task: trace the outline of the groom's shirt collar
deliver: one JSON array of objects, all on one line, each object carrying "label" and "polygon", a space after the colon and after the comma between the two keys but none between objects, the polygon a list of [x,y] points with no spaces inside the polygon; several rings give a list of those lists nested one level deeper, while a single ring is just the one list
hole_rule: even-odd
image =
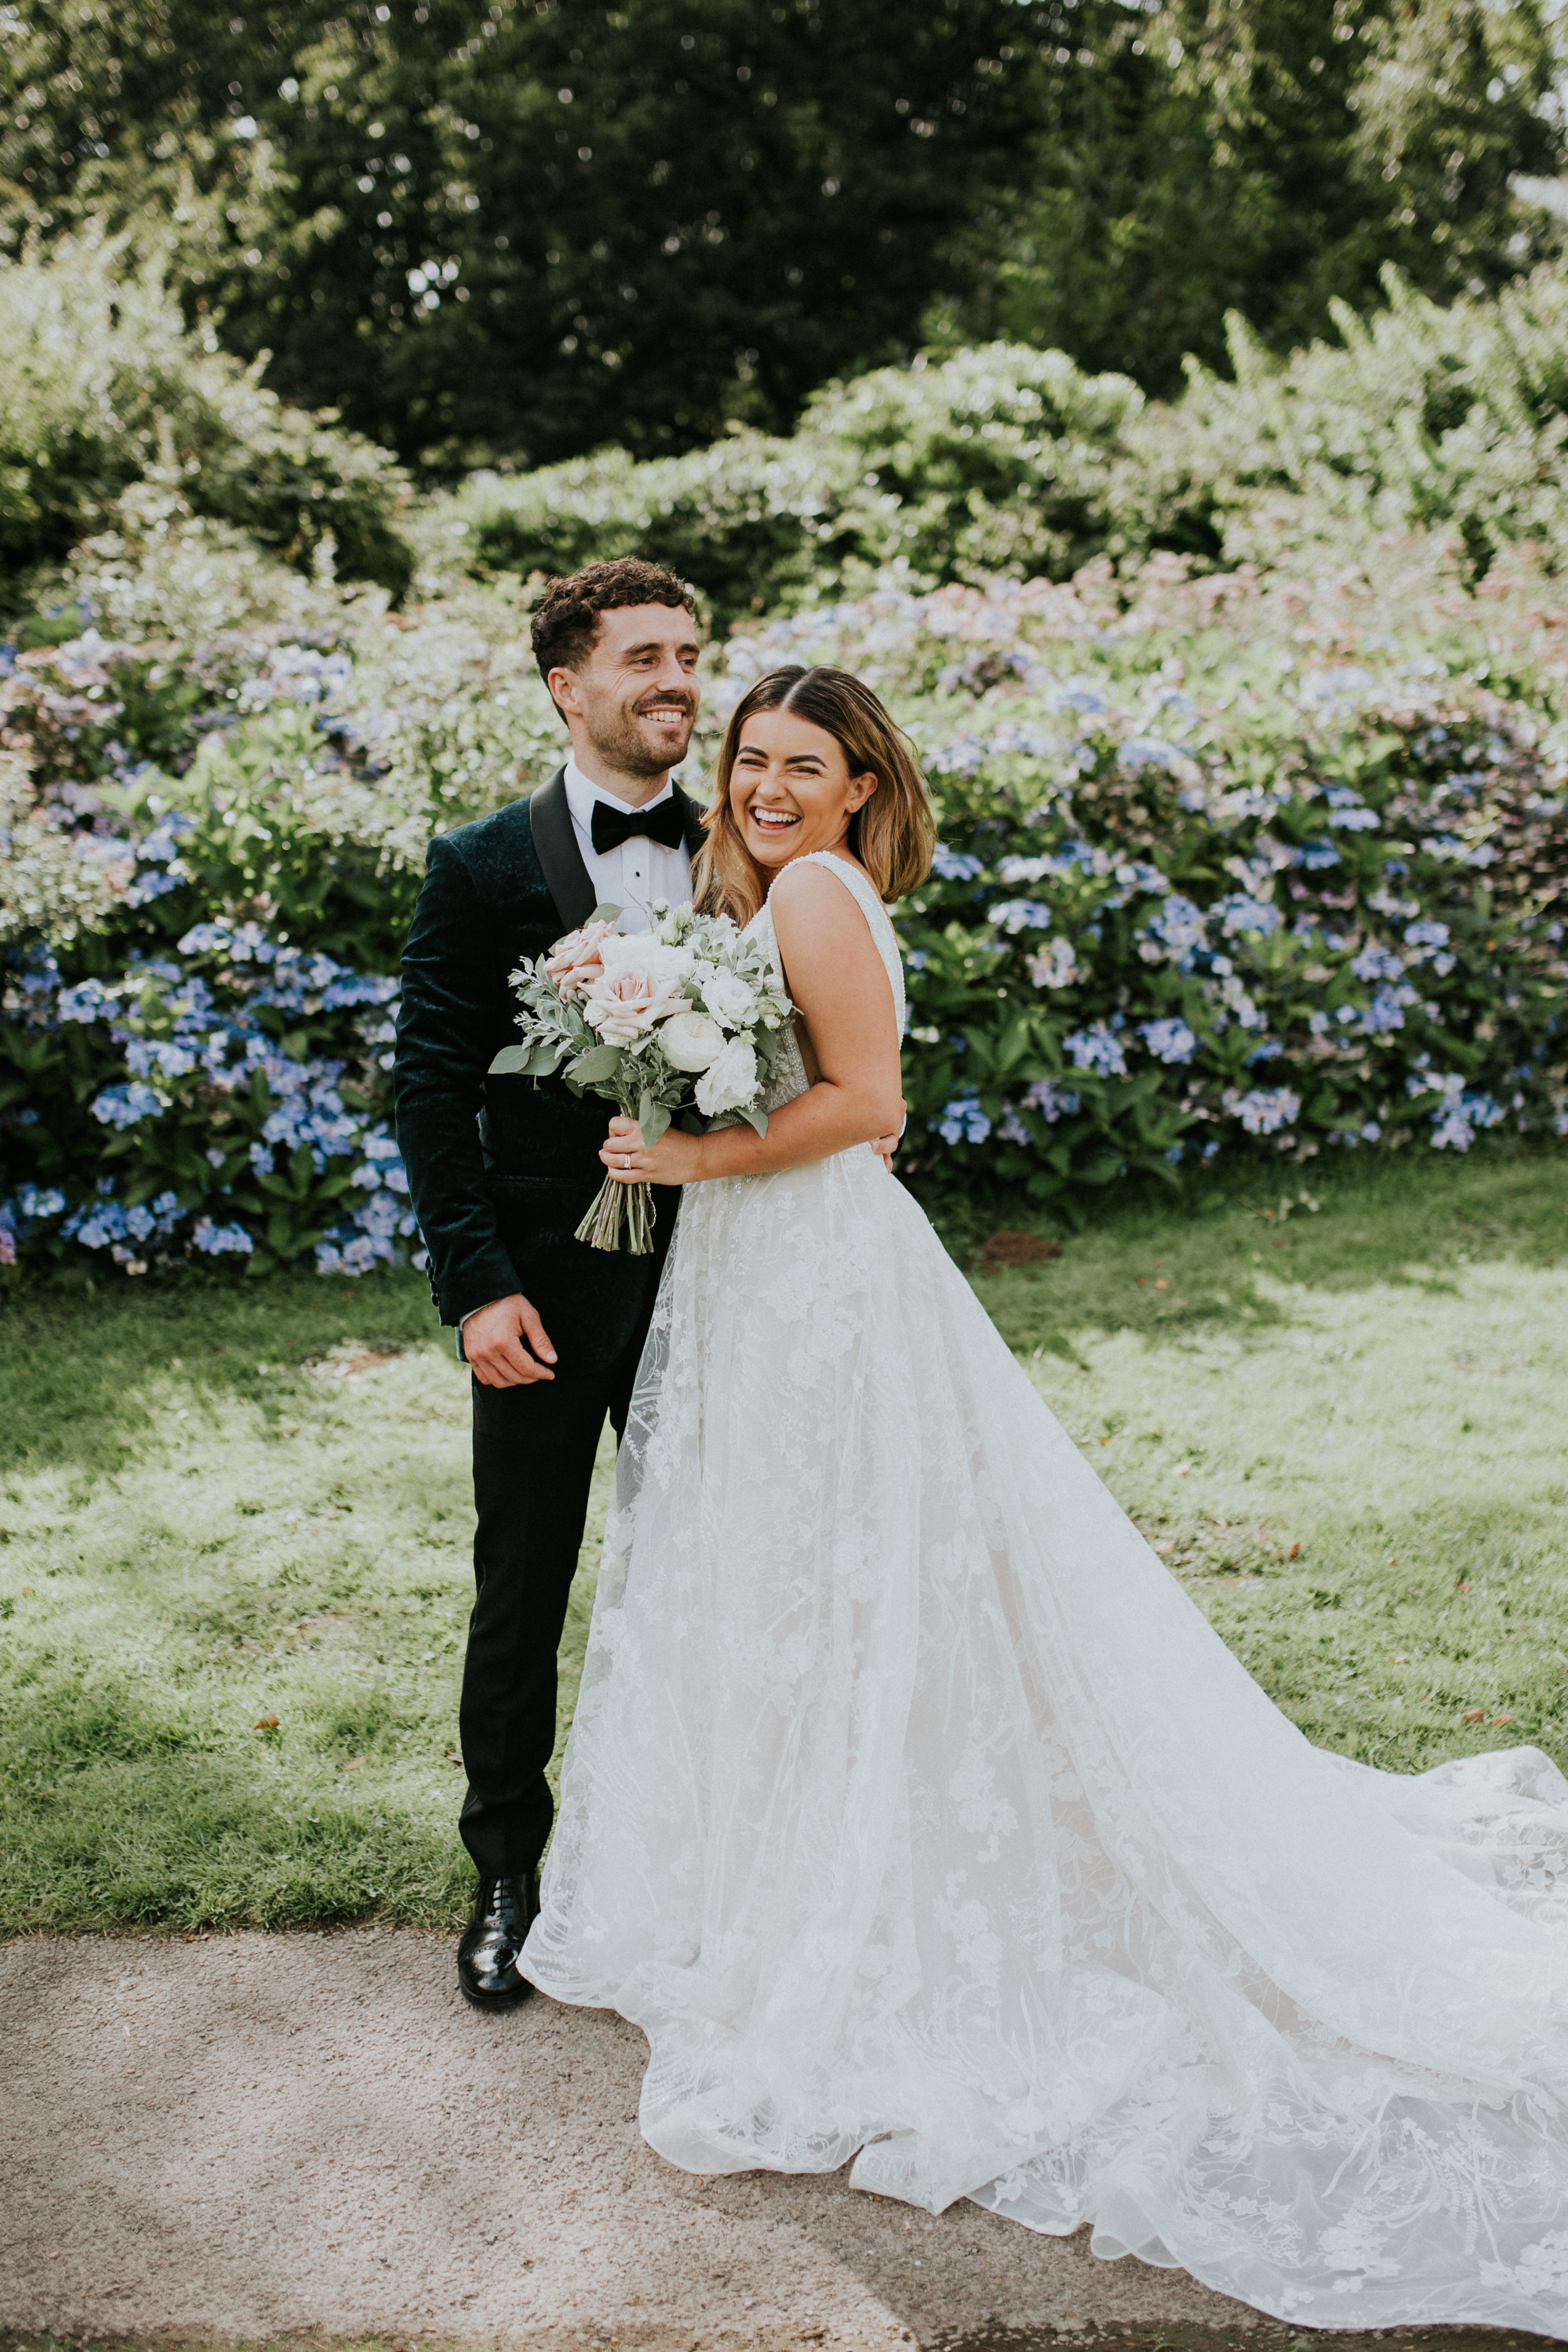
[{"label": "groom's shirt collar", "polygon": [[[657,898],[679,905],[690,898],[690,862],[684,845],[670,846],[637,833],[606,852],[596,852],[593,840],[593,813],[600,801],[625,814],[628,804],[591,782],[570,758],[564,765],[563,782],[574,837],[598,903],[615,903],[623,908],[617,928],[626,932],[640,932],[648,927],[648,909]],[[668,782],[647,806],[656,806],[673,799],[673,785]]]},{"label": "groom's shirt collar", "polygon": [[[580,833],[591,835],[593,808],[596,801],[603,801],[618,809],[627,808],[631,804],[596,784],[585,776],[570,756],[564,765],[564,785],[572,819]],[[645,807],[656,806],[673,797],[673,782],[668,778],[665,787],[648,802],[639,804]]]}]

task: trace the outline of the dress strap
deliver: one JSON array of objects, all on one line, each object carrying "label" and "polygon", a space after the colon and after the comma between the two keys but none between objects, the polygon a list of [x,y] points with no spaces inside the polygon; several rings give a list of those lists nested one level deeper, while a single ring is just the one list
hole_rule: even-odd
[{"label": "dress strap", "polygon": [[906,1001],[901,954],[887,909],[868,877],[830,850],[806,854],[790,863],[794,865],[816,864],[835,873],[860,906],[884,963],[892,990],[899,1033],[902,1037],[906,1018]]}]

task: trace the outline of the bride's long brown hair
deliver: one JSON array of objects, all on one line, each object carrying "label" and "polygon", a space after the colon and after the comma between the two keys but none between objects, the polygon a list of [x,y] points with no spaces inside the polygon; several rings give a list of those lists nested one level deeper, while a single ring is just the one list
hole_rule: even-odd
[{"label": "bride's long brown hair", "polygon": [[745,724],[759,710],[789,709],[832,736],[844,752],[851,777],[874,772],[878,787],[850,819],[847,846],[868,874],[884,903],[897,900],[925,879],[931,866],[937,828],[930,793],[910,746],[873,691],[851,674],[828,667],[777,668],[754,681],[735,707],[725,732],[715,770],[713,797],[703,821],[706,837],[692,875],[694,902],[706,912],[727,912],[743,925],[761,908],[766,890],[731,812],[731,776]]}]

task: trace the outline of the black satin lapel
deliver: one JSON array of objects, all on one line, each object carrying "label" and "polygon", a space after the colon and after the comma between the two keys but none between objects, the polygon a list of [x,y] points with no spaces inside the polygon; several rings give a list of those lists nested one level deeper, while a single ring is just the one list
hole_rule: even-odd
[{"label": "black satin lapel", "polygon": [[563,768],[530,795],[529,807],[532,843],[564,931],[579,928],[592,914],[598,898],[578,845],[566,795]]},{"label": "black satin lapel", "polygon": [[689,857],[695,859],[706,837],[702,821],[703,812],[697,803],[677,784],[672,787],[673,795],[680,809],[683,824],[685,847]]}]

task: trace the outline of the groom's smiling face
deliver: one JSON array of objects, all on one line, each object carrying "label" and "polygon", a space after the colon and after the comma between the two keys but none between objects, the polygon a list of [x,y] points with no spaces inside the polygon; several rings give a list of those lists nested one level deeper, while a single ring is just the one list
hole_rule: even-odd
[{"label": "groom's smiling face", "polygon": [[699,709],[700,694],[696,675],[700,648],[692,615],[683,608],[650,604],[613,608],[601,614],[590,654],[573,667],[552,668],[547,681],[572,734],[574,752],[586,772],[606,769],[613,775],[652,782],[684,759]]}]

